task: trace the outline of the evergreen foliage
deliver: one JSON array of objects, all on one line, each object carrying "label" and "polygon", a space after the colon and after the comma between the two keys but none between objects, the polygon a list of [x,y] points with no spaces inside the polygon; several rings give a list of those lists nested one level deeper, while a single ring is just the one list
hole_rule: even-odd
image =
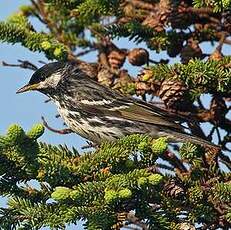
[{"label": "evergreen foliage", "polygon": [[[136,217],[150,225],[150,229],[154,229],[158,226],[165,229],[180,223],[184,219],[197,223],[203,222],[209,223],[215,219],[219,211],[218,206],[226,206],[230,205],[231,189],[229,182],[231,176],[217,171],[213,180],[209,178],[213,172],[200,162],[200,168],[193,164],[192,171],[186,174],[182,174],[181,185],[184,189],[184,196],[175,200],[168,190],[167,185],[169,179],[164,170],[156,161],[164,154],[167,146],[163,138],[155,140],[141,135],[134,135],[126,137],[113,143],[104,143],[97,150],[80,155],[75,150],[71,151],[65,146],[51,146],[36,141],[42,134],[44,130],[40,124],[37,124],[26,135],[21,127],[17,125],[10,126],[6,135],[1,137],[0,142],[1,156],[2,160],[1,167],[1,194],[10,196],[7,209],[1,208],[1,227],[7,226],[30,229],[45,226],[52,228],[62,228],[68,223],[74,223],[81,219],[87,220],[86,225],[89,229],[107,229],[118,222],[117,213],[136,211]],[[188,146],[183,145],[180,151],[183,159],[192,159],[189,164],[193,163],[194,159],[200,160],[201,154],[196,146],[187,144]],[[40,184],[40,188],[35,188],[23,183],[35,178]],[[228,208],[223,208],[227,223],[230,220]],[[193,177],[193,170],[202,171],[201,177]],[[155,157],[150,168],[150,157],[153,153]],[[207,180],[207,184],[201,183],[202,177]],[[11,172],[7,169],[11,164]],[[182,219],[180,213],[186,216]],[[144,149],[144,142],[147,146]],[[46,202],[51,198],[51,202]],[[147,147],[149,152],[147,155]]]}]

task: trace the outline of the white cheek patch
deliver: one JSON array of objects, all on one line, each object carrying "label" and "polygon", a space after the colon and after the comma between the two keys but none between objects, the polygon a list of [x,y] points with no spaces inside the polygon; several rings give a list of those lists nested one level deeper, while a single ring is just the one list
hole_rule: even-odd
[{"label": "white cheek patch", "polygon": [[47,80],[47,84],[54,87],[58,85],[58,84],[61,79],[62,75],[59,73],[55,73],[50,76],[50,77],[45,80],[46,82]]},{"label": "white cheek patch", "polygon": [[53,74],[49,77],[44,80],[45,81],[40,82],[39,87],[40,88],[49,88],[47,87],[55,88],[57,86],[61,79],[62,75],[59,73],[55,73]]}]

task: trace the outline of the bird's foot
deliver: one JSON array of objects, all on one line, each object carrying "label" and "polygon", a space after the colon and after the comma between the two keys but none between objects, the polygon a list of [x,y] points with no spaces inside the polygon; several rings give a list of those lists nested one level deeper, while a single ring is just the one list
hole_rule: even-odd
[{"label": "bird's foot", "polygon": [[69,134],[74,132],[72,130],[67,128],[66,129],[62,129],[58,130],[60,129],[55,129],[48,125],[48,124],[43,116],[40,118],[42,118],[43,124],[47,129],[53,132],[60,134]]}]

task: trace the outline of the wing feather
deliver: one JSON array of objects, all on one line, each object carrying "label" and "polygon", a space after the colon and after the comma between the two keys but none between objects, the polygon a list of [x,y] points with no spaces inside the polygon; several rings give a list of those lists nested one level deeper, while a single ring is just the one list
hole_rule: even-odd
[{"label": "wing feather", "polygon": [[151,108],[144,104],[145,106],[141,105],[143,104],[138,103],[134,102],[136,103],[130,105],[129,108],[123,109],[120,110],[121,116],[125,118],[131,120],[147,123],[160,126],[165,126],[170,127],[176,129],[182,130],[182,128],[180,124],[176,123],[171,119],[167,116],[163,116],[165,115],[158,112],[160,111],[155,111],[152,106],[152,108]]}]

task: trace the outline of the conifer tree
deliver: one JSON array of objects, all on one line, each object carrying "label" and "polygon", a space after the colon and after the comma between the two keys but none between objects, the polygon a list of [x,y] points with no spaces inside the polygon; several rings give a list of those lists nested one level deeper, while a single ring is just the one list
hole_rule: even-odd
[{"label": "conifer tree", "polygon": [[[41,124],[36,124],[27,132],[17,124],[11,125],[6,133],[0,137],[0,195],[8,197],[8,206],[0,209],[0,229],[39,229],[46,226],[52,229],[65,229],[65,225],[84,220],[86,230],[101,230],[128,228],[133,229],[228,229],[231,225],[231,160],[230,156],[231,128],[230,110],[231,88],[231,57],[222,53],[223,44],[231,45],[231,0],[196,0],[192,1],[156,0],[30,0],[30,4],[22,6],[5,21],[0,22],[0,41],[14,45],[18,43],[34,52],[39,51],[49,60],[71,60],[81,65],[83,55],[96,51],[98,55],[92,66],[95,74],[92,78],[97,81],[127,95],[138,96],[153,103],[154,97],[159,97],[161,106],[178,116],[190,117],[196,121],[187,123],[191,133],[211,141],[215,138],[222,151],[216,151],[189,143],[170,145],[165,137],[154,139],[147,135],[130,135],[112,143],[102,142],[100,146],[80,154],[76,149],[77,145],[70,149],[63,145],[57,146],[43,143],[38,140],[46,128],[52,129],[45,121]],[[2,63],[6,66],[15,66],[37,70],[37,65],[26,60],[16,64]],[[126,38],[133,45],[133,49],[125,49],[117,44],[116,39]],[[48,28],[44,31],[36,31],[30,19],[34,17]],[[209,108],[205,107],[200,97],[208,93],[211,97]],[[211,44],[212,53],[206,53],[201,49],[203,41]],[[40,188],[36,188],[29,185],[21,186],[21,182],[25,183],[33,179],[38,181]],[[135,76],[129,72],[131,66],[140,67],[140,73]],[[167,58],[154,60],[150,57],[156,52],[160,57],[165,51]],[[209,122],[211,127],[207,135],[201,126]],[[181,59],[178,63],[170,64],[177,56]],[[124,65],[126,60],[128,69]]]}]

